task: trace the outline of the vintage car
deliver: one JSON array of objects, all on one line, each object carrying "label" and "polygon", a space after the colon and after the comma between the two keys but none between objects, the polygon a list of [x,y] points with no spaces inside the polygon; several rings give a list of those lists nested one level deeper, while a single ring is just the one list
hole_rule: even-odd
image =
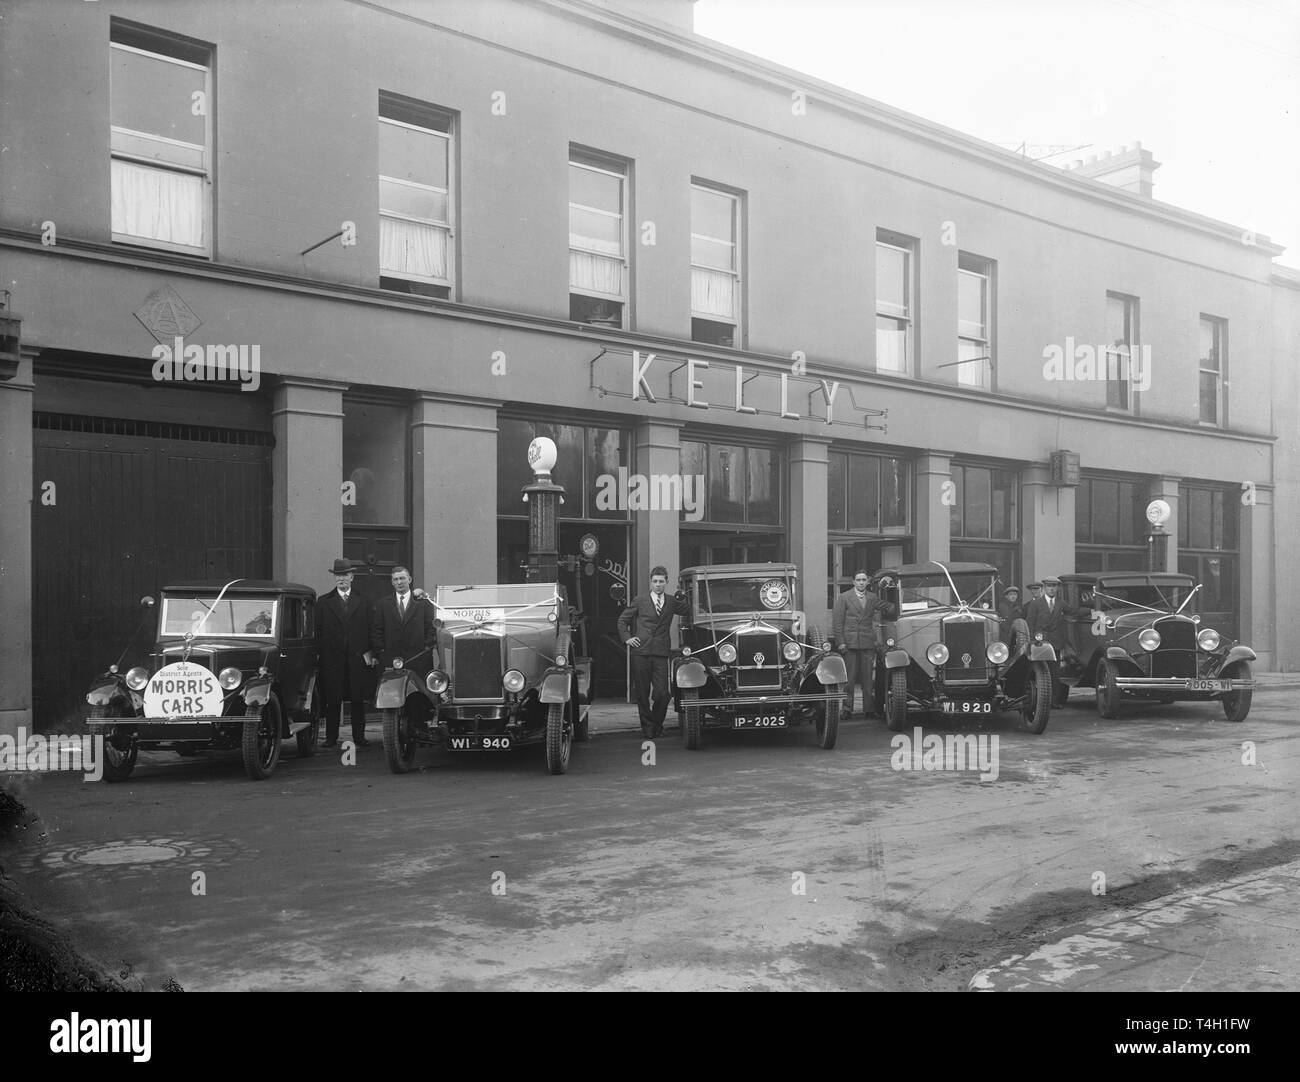
[{"label": "vintage car", "polygon": [[[384,714],[383,741],[387,763],[394,774],[411,770],[419,746],[438,746],[453,752],[502,752],[544,743],[548,772],[563,775],[569,763],[572,742],[589,740],[590,660],[573,656],[575,612],[569,607],[563,585],[545,583],[441,586],[422,602],[436,606],[440,657],[422,681],[404,666],[404,659],[396,659],[380,679],[375,703]],[[418,724],[411,709],[413,696],[423,696],[427,703],[425,724]]]},{"label": "vintage car", "polygon": [[1062,660],[1061,677],[1070,686],[1094,688],[1098,713],[1106,719],[1118,717],[1123,701],[1220,701],[1228,721],[1239,722],[1249,714],[1255,684],[1250,666],[1257,656],[1249,646],[1227,639],[1213,628],[1202,627],[1195,600],[1200,588],[1190,576],[1175,573],[1103,572],[1061,576],[1065,610],[1077,613],[1067,621],[1071,650]]},{"label": "vintage car", "polygon": [[281,741],[294,736],[300,756],[313,754],[319,738],[319,721],[311,704],[317,671],[314,626],[315,591],[305,585],[239,579],[229,583],[197,582],[179,583],[163,588],[155,644],[150,662],[119,672],[120,659],[94,681],[87,695],[89,731],[105,736],[103,779],[114,783],[130,776],[141,750],[171,750],[185,757],[206,750],[240,749],[248,778],[260,780],[271,776],[278,762]]},{"label": "vintage car", "polygon": [[798,605],[796,567],[786,563],[748,563],[686,568],[679,578],[689,609],[680,619],[681,654],[672,659],[671,682],[686,749],[699,750],[705,729],[777,730],[809,723],[815,728],[818,746],[828,749],[835,747],[846,674],[844,661],[817,632],[805,633]]},{"label": "vintage car", "polygon": [[882,589],[882,600],[896,607],[897,619],[884,623],[877,667],[878,693],[883,696],[885,721],[893,732],[904,729],[910,710],[933,711],[947,716],[976,717],[1006,711],[1019,711],[1024,729],[1035,734],[1044,732],[1051,711],[1051,663],[1056,655],[1050,644],[1029,641],[1027,631],[1008,636],[1012,642],[1003,641],[995,600],[999,574],[993,565],[970,562],[931,562],[890,569],[894,585]]}]

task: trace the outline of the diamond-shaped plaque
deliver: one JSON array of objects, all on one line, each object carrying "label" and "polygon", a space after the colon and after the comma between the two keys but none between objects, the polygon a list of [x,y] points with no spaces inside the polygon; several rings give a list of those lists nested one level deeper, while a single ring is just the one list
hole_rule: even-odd
[{"label": "diamond-shaped plaque", "polygon": [[141,306],[134,311],[134,315],[160,344],[178,337],[186,337],[201,325],[201,321],[174,288],[165,284],[148,296]]}]

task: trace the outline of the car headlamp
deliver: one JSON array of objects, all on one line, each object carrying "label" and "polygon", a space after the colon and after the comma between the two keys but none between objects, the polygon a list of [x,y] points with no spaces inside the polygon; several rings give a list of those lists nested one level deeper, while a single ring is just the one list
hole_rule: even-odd
[{"label": "car headlamp", "polygon": [[238,669],[234,667],[228,667],[221,670],[218,676],[218,682],[223,689],[228,691],[237,688],[243,679],[242,672]]},{"label": "car headlamp", "polygon": [[432,670],[426,678],[426,686],[429,691],[434,694],[440,694],[448,688],[449,684],[449,680],[446,674],[437,670]]},{"label": "car headlamp", "polygon": [[[896,640],[893,638],[886,638],[886,646],[893,648],[896,644]],[[828,649],[830,644],[827,644]]]},{"label": "car headlamp", "polygon": [[125,676],[125,681],[128,687],[133,690],[138,691],[142,690],[148,681],[149,675],[148,670],[142,667],[137,666],[130,669]]},{"label": "car headlamp", "polygon": [[560,654],[555,657],[555,667],[564,667],[567,663],[566,655]]},{"label": "car headlamp", "polygon": [[1198,645],[1203,649],[1209,651],[1213,651],[1218,649],[1221,643],[1221,636],[1216,630],[1209,628],[1205,628],[1200,630],[1197,636]]},{"label": "car headlamp", "polygon": [[1044,638],[1043,633],[1038,631],[1034,636],[1034,641],[1037,643],[1042,643]]},{"label": "car headlamp", "polygon": [[789,641],[783,646],[782,651],[784,658],[789,661],[796,661],[800,659],[802,655],[802,649],[799,643],[794,641]]},{"label": "car headlamp", "polygon": [[1162,640],[1159,632],[1152,628],[1145,628],[1139,633],[1138,637],[1139,645],[1145,650],[1149,652],[1156,650],[1160,645]]},{"label": "car headlamp", "polygon": [[684,658],[688,658],[692,656],[692,651],[690,647],[682,647],[682,654]]},{"label": "car headlamp", "polygon": [[503,687],[507,692],[516,693],[523,689],[525,682],[525,678],[523,673],[516,669],[510,669],[504,675],[502,682]]},{"label": "car headlamp", "polygon": [[934,643],[926,648],[926,656],[930,663],[936,665],[942,665],[949,659],[949,649],[942,643]]},{"label": "car headlamp", "polygon": [[730,643],[724,643],[718,647],[718,656],[721,661],[728,664],[732,663],[736,660],[737,654],[735,646]]},{"label": "car headlamp", "polygon": [[403,668],[404,662],[402,658],[398,657],[393,657],[391,667],[394,669],[399,670]]},{"label": "car headlamp", "polygon": [[832,650],[832,644],[828,641],[824,641],[821,648],[824,651],[828,652]]},{"label": "car headlamp", "polygon": [[1008,659],[1009,655],[1009,649],[1007,645],[1000,641],[996,641],[988,645],[986,652],[986,656],[991,663],[1000,665]]}]

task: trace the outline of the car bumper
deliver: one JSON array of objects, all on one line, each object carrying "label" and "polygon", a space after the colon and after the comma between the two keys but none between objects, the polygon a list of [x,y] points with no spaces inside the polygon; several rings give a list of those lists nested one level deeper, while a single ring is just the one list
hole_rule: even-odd
[{"label": "car bumper", "polygon": [[[1252,679],[1189,678],[1183,677],[1128,677],[1120,676],[1115,679],[1116,686],[1121,690],[1140,691],[1159,691],[1200,695],[1213,695],[1242,690],[1253,690],[1258,684]],[[1210,687],[1198,686],[1208,684],[1215,685]]]},{"label": "car bumper", "polygon": [[721,698],[700,698],[692,701],[692,705],[703,707],[742,707],[749,706],[786,707],[832,701],[843,701],[846,697],[843,692],[829,692],[820,694],[799,694],[791,695],[777,694],[755,695],[743,695]]}]

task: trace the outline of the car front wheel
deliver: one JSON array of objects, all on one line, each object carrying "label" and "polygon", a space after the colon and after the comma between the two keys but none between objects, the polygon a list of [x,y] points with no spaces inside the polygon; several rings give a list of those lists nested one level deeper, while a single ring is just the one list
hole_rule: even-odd
[{"label": "car front wheel", "polygon": [[1040,734],[1045,730],[1050,713],[1053,693],[1052,672],[1045,662],[1033,662],[1025,691],[1025,701],[1021,709],[1022,726],[1025,731],[1035,734]]},{"label": "car front wheel", "polygon": [[1120,716],[1121,693],[1117,683],[1116,667],[1108,661],[1099,661],[1095,682],[1096,707],[1099,715],[1106,719],[1114,719]]},{"label": "car front wheel", "polygon": [[702,745],[702,721],[698,698],[698,689],[684,689],[681,693],[681,725],[683,742],[686,750],[699,750]]},{"label": "car front wheel", "polygon": [[[134,737],[121,737],[106,735],[104,739],[102,757],[103,764],[102,775],[103,780],[110,783],[125,781],[132,773],[137,761],[138,753],[138,746]],[[121,716],[110,706],[92,706],[88,716],[90,720],[101,720]]]},{"label": "car front wheel", "polygon": [[416,751],[416,741],[407,706],[399,708],[391,708],[383,710],[383,747],[387,764],[391,772],[397,774],[408,772],[413,767]]},{"label": "car front wheel", "polygon": [[897,668],[889,671],[884,708],[885,720],[889,729],[894,732],[902,731],[907,721],[908,710],[907,697],[907,673],[905,668]]},{"label": "car front wheel", "polygon": [[818,715],[817,726],[818,746],[823,749],[829,750],[834,748],[836,743],[840,716],[842,689],[841,685],[827,685],[825,691],[835,697],[823,704],[824,710]]},{"label": "car front wheel", "polygon": [[253,780],[265,780],[271,776],[278,762],[280,752],[281,710],[279,701],[272,693],[264,707],[248,707],[242,738],[242,756],[247,776]]},{"label": "car front wheel", "polygon": [[[1221,700],[1227,721],[1235,723],[1243,721],[1247,716],[1251,707],[1253,692],[1247,688],[1226,693]],[[1251,669],[1248,662],[1239,662],[1227,668],[1221,675],[1224,679],[1250,680],[1251,676]]]},{"label": "car front wheel", "polygon": [[548,711],[546,734],[546,758],[548,771],[554,775],[564,774],[569,763],[573,733],[565,703],[550,703]]}]

